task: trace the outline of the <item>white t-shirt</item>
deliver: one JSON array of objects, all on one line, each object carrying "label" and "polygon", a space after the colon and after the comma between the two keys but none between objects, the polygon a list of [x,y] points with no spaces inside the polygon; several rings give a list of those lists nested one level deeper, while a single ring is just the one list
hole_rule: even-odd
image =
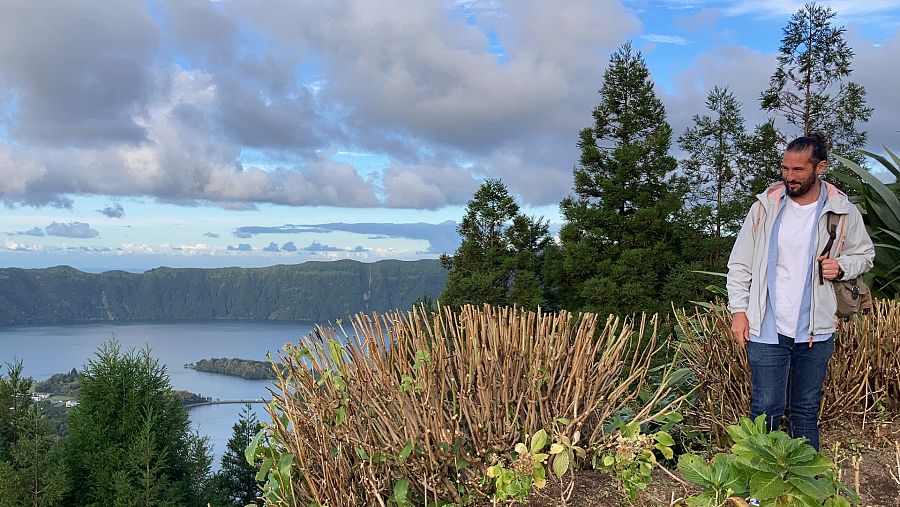
[{"label": "white t-shirt", "polygon": [[818,202],[813,202],[807,205],[799,205],[787,196],[778,239],[775,287],[775,312],[777,332],[788,337],[796,338],[800,307],[807,276],[812,259],[810,251],[812,234]]}]

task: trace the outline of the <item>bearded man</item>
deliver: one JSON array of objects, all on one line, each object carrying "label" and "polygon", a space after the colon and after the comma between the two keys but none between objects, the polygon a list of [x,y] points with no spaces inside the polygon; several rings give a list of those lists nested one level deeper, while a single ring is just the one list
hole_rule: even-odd
[{"label": "bearded man", "polygon": [[[727,284],[730,311],[733,317],[731,329],[734,339],[747,348],[752,380],[751,418],[766,413],[770,431],[776,429],[786,409],[789,421],[788,431],[792,437],[805,437],[814,448],[819,449],[818,414],[824,377],[833,350],[837,307],[832,281],[855,278],[872,268],[874,249],[859,212],[836,187],[821,180],[827,168],[828,156],[824,136],[814,133],[795,139],[787,146],[782,163],[782,182],[774,185],[758,196],[743,224],[729,258]],[[827,213],[841,214],[841,235],[829,254],[820,255],[828,240]],[[836,259],[832,252],[841,252]]]}]

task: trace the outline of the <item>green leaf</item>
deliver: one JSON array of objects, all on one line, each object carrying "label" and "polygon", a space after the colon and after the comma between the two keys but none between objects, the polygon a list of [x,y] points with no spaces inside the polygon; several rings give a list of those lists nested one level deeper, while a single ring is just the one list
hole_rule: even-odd
[{"label": "green leaf", "polygon": [[411,454],[413,449],[414,443],[411,438],[406,445],[401,451],[398,457],[398,462],[402,465]]},{"label": "green leaf", "polygon": [[820,504],[827,498],[836,493],[836,488],[828,481],[822,479],[818,479],[802,477],[791,477],[786,481],[803,493],[809,496],[815,500]]},{"label": "green leaf", "polygon": [[631,438],[635,437],[640,434],[640,425],[635,422],[627,423],[621,431],[622,435],[626,438]]},{"label": "green leaf", "polygon": [[531,436],[531,454],[536,454],[547,445],[547,432],[540,428],[535,434]]},{"label": "green leaf", "polygon": [[605,456],[603,459],[603,466],[608,467],[612,466],[615,462],[615,457],[613,456]]},{"label": "green leaf", "polygon": [[673,459],[674,453],[670,446],[663,445],[658,443],[653,446],[661,452],[664,458],[668,460]]},{"label": "green leaf", "polygon": [[292,463],[294,458],[294,454],[290,453],[286,453],[279,456],[278,467],[278,471],[282,478],[290,478],[290,471]]},{"label": "green leaf", "polygon": [[759,471],[753,474],[750,480],[750,494],[755,498],[761,501],[774,499],[783,494],[786,490],[785,482],[777,474]]},{"label": "green leaf", "polygon": [[851,505],[850,501],[849,501],[843,497],[832,497],[824,502],[823,507],[850,507]]},{"label": "green leaf", "polygon": [[335,415],[334,422],[334,426],[339,426],[343,424],[346,418],[346,410],[344,406],[340,406],[337,411]]},{"label": "green leaf", "polygon": [[256,476],[256,481],[259,482],[263,481],[271,468],[274,462],[274,460],[270,457],[266,457],[260,466],[259,470]]},{"label": "green leaf", "polygon": [[711,488],[717,486],[713,478],[711,469],[707,462],[699,456],[694,454],[682,454],[678,460],[677,469],[681,472],[685,479],[703,488]]},{"label": "green leaf", "polygon": [[834,465],[830,460],[821,454],[817,454],[813,459],[806,463],[796,465],[792,465],[789,469],[792,474],[804,477],[813,477],[820,475],[833,469]]},{"label": "green leaf", "polygon": [[552,468],[557,477],[561,478],[568,470],[570,464],[569,453],[562,453],[557,455],[553,459]]},{"label": "green leaf", "polygon": [[409,482],[407,479],[401,479],[394,484],[393,491],[393,495],[392,500],[399,505],[405,505],[408,503],[407,496],[408,496]]},{"label": "green leaf", "polygon": [[660,444],[671,447],[675,445],[675,441],[667,432],[663,431],[658,431],[654,436],[655,440]]},{"label": "green leaf", "polygon": [[255,463],[257,451],[260,441],[263,437],[265,433],[265,429],[260,429],[254,436],[249,444],[245,450],[245,458],[249,465],[254,465]]}]

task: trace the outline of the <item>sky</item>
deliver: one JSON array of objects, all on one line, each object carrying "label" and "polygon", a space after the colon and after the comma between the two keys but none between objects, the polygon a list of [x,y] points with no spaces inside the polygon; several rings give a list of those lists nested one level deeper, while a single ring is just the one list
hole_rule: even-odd
[{"label": "sky", "polygon": [[[559,201],[571,192],[579,129],[589,126],[610,54],[628,40],[643,54],[677,138],[703,106],[712,86],[727,86],[742,103],[748,127],[766,120],[757,100],[774,70],[782,29],[803,2],[772,0],[567,0],[553,3],[541,0],[329,0],[156,0],[93,2],[0,0],[0,267],[31,268],[67,264],[86,271],[113,269],[140,271],[159,266],[183,267],[260,266],[349,258],[364,261],[433,258],[458,247],[456,225],[473,193],[486,178],[501,178],[527,214],[547,218],[553,231],[560,226]],[[874,115],[868,125],[870,150],[899,149],[900,75],[900,0],[831,1],[855,54],[852,79],[865,86]]]}]

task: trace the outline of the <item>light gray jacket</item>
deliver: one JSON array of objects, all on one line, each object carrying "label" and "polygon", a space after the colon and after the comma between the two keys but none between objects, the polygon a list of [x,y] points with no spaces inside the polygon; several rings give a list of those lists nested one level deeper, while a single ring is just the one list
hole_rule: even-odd
[{"label": "light gray jacket", "polygon": [[[729,309],[732,313],[746,312],[752,336],[759,336],[767,295],[767,275],[769,242],[773,225],[781,205],[784,188],[783,183],[778,183],[757,196],[758,201],[753,204],[737,237],[728,262],[727,288],[729,301]],[[813,278],[809,335],[830,334],[836,330],[836,301],[831,282],[826,279],[824,285],[819,284],[817,259],[828,241],[827,222],[827,212],[844,215],[839,222],[837,234],[830,256],[835,257],[844,272],[843,279],[852,279],[868,271],[872,266],[875,254],[872,242],[866,231],[861,215],[845,194],[829,183],[825,183],[826,199],[822,212],[817,221],[817,230],[810,271]]]}]

